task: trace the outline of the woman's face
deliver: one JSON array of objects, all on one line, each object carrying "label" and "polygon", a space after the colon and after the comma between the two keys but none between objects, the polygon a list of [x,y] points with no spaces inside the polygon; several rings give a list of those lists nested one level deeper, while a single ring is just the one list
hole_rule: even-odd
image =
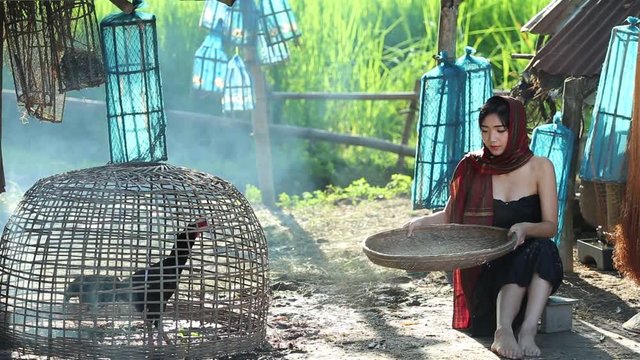
[{"label": "woman's face", "polygon": [[504,153],[508,140],[508,129],[503,124],[497,114],[493,113],[487,115],[483,120],[481,124],[481,128],[483,144],[488,148],[492,155],[498,156]]}]

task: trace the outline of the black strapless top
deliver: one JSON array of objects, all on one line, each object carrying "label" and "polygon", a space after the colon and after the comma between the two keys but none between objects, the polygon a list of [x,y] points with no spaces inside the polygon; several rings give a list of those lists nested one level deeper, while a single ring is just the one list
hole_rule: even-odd
[{"label": "black strapless top", "polygon": [[533,195],[526,196],[514,201],[506,202],[496,199],[493,200],[493,225],[497,227],[509,228],[514,224],[522,222],[532,222],[534,223],[541,222],[541,208],[539,194],[531,194]]}]

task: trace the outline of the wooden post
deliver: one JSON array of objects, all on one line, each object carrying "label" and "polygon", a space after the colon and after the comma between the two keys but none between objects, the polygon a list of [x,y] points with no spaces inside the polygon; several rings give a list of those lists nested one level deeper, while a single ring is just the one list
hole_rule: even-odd
[{"label": "wooden post", "polygon": [[[406,114],[405,124],[401,141],[401,145],[407,145],[411,134],[414,127],[415,114],[418,109],[418,101],[420,90],[421,81],[419,79],[415,81],[414,90],[415,96],[411,100],[408,107]],[[404,156],[399,154],[396,166],[397,171],[400,172],[404,166]]]},{"label": "wooden post", "polygon": [[[2,97],[0,94],[0,193],[4,193],[6,190],[6,184],[5,179],[4,168],[2,158],[2,139]],[[4,54],[4,41],[5,35],[4,30],[4,26],[0,26],[0,54]],[[0,55],[0,88],[3,80],[3,73],[1,70],[3,67],[3,61],[4,57]],[[5,23],[4,5],[2,5],[0,11],[0,18],[3,24]]]},{"label": "wooden post", "polygon": [[458,9],[462,0],[441,0],[441,9],[439,18],[438,39],[438,52],[446,51],[448,59],[455,59],[457,25]]},{"label": "wooden post", "polygon": [[245,55],[246,63],[248,64],[255,97],[255,107],[252,112],[252,116],[253,134],[255,141],[256,162],[258,179],[258,186],[261,191],[264,205],[271,208],[275,207],[275,194],[273,180],[270,137],[267,110],[267,105],[266,82],[265,77],[255,56],[255,47],[251,46],[246,48]]},{"label": "wooden post", "polygon": [[597,84],[597,79],[581,77],[579,78],[567,78],[564,83],[563,96],[563,109],[562,122],[575,134],[575,140],[572,151],[572,158],[568,175],[567,184],[567,196],[564,215],[564,225],[559,244],[559,251],[565,273],[573,273],[573,249],[575,241],[573,220],[575,191],[575,178],[577,173],[579,144],[581,139],[583,119],[582,114],[584,98],[596,88]]}]

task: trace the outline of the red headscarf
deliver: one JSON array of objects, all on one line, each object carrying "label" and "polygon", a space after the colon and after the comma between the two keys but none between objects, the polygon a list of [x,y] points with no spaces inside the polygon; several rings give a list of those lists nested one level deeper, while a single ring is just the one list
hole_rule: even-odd
[{"label": "red headscarf", "polygon": [[[498,156],[493,156],[485,145],[481,150],[469,153],[460,161],[455,170],[450,186],[450,215],[449,222],[464,224],[493,225],[493,198],[492,175],[506,174],[526,164],[533,155],[529,147],[529,140],[527,135],[525,111],[523,104],[514,98],[509,97],[493,96],[488,102],[500,98],[508,102],[509,110],[508,141],[504,152]],[[458,270],[454,271],[454,307],[453,328],[460,329],[465,329],[469,327],[471,318],[467,304],[470,304],[478,277],[480,273],[480,267]]]}]

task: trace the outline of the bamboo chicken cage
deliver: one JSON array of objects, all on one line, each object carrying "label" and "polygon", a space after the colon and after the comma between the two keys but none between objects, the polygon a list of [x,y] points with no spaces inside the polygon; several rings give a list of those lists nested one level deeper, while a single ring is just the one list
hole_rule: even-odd
[{"label": "bamboo chicken cage", "polygon": [[41,179],[28,191],[5,227],[0,243],[0,343],[9,344],[22,355],[32,354],[64,358],[110,358],[117,359],[162,358],[209,358],[227,354],[250,351],[264,342],[269,301],[267,244],[264,233],[249,203],[233,185],[217,177],[200,172],[159,163],[128,163],[78,170]]}]

